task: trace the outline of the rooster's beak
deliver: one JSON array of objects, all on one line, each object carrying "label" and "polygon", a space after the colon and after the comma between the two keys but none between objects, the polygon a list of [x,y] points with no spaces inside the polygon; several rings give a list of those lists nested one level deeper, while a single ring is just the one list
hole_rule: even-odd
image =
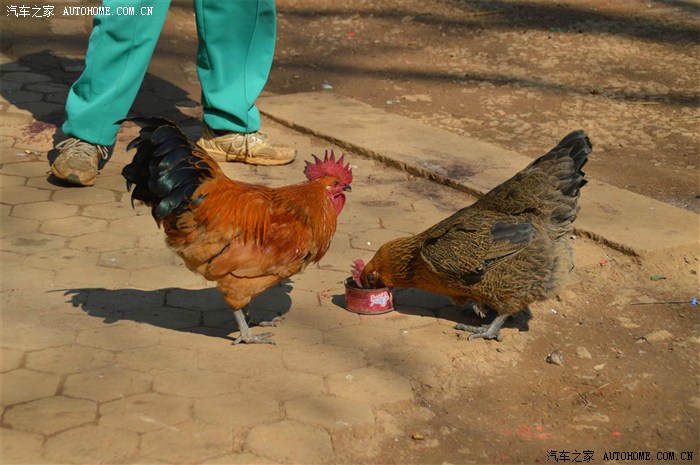
[{"label": "rooster's beak", "polygon": [[352,190],[350,185],[349,184],[345,184],[343,187],[343,191],[350,191]]}]

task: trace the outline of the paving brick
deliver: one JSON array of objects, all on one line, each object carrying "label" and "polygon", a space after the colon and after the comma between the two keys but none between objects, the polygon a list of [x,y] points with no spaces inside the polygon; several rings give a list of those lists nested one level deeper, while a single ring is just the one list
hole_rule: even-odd
[{"label": "paving brick", "polygon": [[25,186],[27,182],[27,177],[17,176],[2,175],[0,178],[0,183],[3,187],[18,186]]},{"label": "paving brick", "polygon": [[55,395],[58,388],[60,379],[56,376],[20,368],[6,373],[0,374],[0,384],[2,387],[2,391],[0,400],[2,405],[7,406]]},{"label": "paving brick", "polygon": [[[182,289],[168,289],[166,296],[166,305],[173,307],[177,307],[206,312],[221,309],[227,309],[233,316],[233,314],[224,300],[223,295],[214,287],[209,288],[196,290],[197,291]],[[190,273],[189,270],[185,270]]]},{"label": "paving brick", "polygon": [[369,367],[342,373],[338,373],[327,376],[326,380],[331,394],[343,398],[365,402],[375,406],[413,400],[413,394],[411,383],[405,378],[390,371]]},{"label": "paving brick", "polygon": [[384,229],[372,229],[370,230],[366,230],[352,234],[350,238],[351,248],[358,250],[362,250],[374,252],[378,250],[380,246],[393,239],[407,236],[407,234],[399,231]]},{"label": "paving brick", "polygon": [[188,397],[203,398],[236,392],[240,390],[240,377],[229,373],[222,373],[203,370],[189,370],[185,371],[159,373],[154,375],[154,382],[153,387],[154,391],[166,394]]},{"label": "paving brick", "polygon": [[429,325],[437,323],[434,312],[423,308],[414,308],[402,307],[400,311],[397,310],[383,314],[373,315],[360,315],[361,324],[399,329],[403,329],[412,328]]},{"label": "paving brick", "polygon": [[241,389],[245,389],[269,396],[281,401],[306,396],[318,395],[325,392],[325,386],[321,375],[299,372],[283,368],[276,371],[268,370],[259,370],[251,372],[249,376],[244,376],[239,382]]},{"label": "paving brick", "polygon": [[97,406],[95,402],[79,399],[74,399],[62,396],[52,396],[16,406],[8,410],[4,417],[4,423],[15,429],[49,435],[74,427],[93,422],[97,416]]},{"label": "paving brick", "polygon": [[132,461],[136,454],[139,439],[136,433],[99,426],[89,425],[62,432],[47,439],[45,447],[45,457],[57,463],[74,463],[78,457],[81,463],[126,463]]},{"label": "paving brick", "polygon": [[104,267],[137,270],[159,266],[169,266],[176,265],[181,259],[169,250],[142,250],[131,248],[125,250],[116,250],[100,253],[99,265]]},{"label": "paving brick", "polygon": [[281,351],[274,346],[246,345],[232,346],[229,341],[223,340],[219,343],[214,344],[211,337],[209,339],[211,343],[199,350],[198,359],[198,367],[203,370],[226,373],[230,373],[241,376],[263,375],[267,377],[272,377],[284,368]]},{"label": "paving brick", "polygon": [[45,161],[28,161],[23,163],[18,163],[3,165],[0,171],[3,175],[20,176],[29,178],[30,177],[41,177],[45,178],[50,172],[49,164]]},{"label": "paving brick", "polygon": [[60,249],[47,253],[43,252],[31,255],[26,258],[24,262],[24,266],[50,271],[55,269],[57,274],[62,273],[67,268],[72,268],[76,266],[89,265],[97,265],[98,255],[86,252],[70,249]]},{"label": "paving brick", "polygon": [[[71,330],[52,328],[38,327],[32,324],[16,324],[8,325],[12,315],[8,307],[13,308],[20,307],[15,305],[3,305],[2,346],[27,351],[45,349],[45,348],[61,346],[74,342],[76,338],[75,332]],[[18,310],[26,314],[27,310],[26,307]]]},{"label": "paving brick", "polygon": [[190,413],[193,401],[179,397],[174,397],[156,393],[147,393],[134,395],[102,404],[99,409],[100,414],[99,425],[119,429],[123,429],[141,433],[156,430],[165,427],[173,427],[178,424],[191,420]]},{"label": "paving brick", "polygon": [[33,254],[33,253],[50,251],[64,247],[65,242],[64,238],[49,235],[41,233],[33,233],[29,234],[10,238],[5,242],[5,249],[10,250],[16,253],[25,254]]},{"label": "paving brick", "polygon": [[81,262],[74,265],[72,268],[60,270],[57,274],[54,284],[56,288],[73,288],[77,287],[84,288],[115,288],[127,286],[131,280],[130,274],[129,270],[111,269]]},{"label": "paving brick", "polygon": [[239,454],[230,454],[206,460],[201,463],[211,465],[273,465],[277,463],[275,461],[244,452]]},{"label": "paving brick", "polygon": [[56,273],[52,271],[39,269],[32,267],[24,267],[15,269],[3,276],[3,288],[18,291],[35,290],[38,282],[42,284],[44,292],[51,289],[55,279]]},{"label": "paving brick", "polygon": [[402,340],[397,329],[377,326],[359,325],[354,325],[330,330],[324,332],[324,343],[337,346],[352,347],[364,350],[376,350],[386,346],[401,344]]},{"label": "paving brick", "polygon": [[134,394],[147,392],[151,385],[151,377],[146,374],[114,366],[95,369],[67,376],[64,383],[62,393],[67,396],[104,402],[125,397]]},{"label": "paving brick", "polygon": [[280,327],[277,328],[274,339],[276,344],[289,348],[297,346],[303,346],[321,344],[323,340],[322,332],[316,329],[297,327],[299,326],[285,325],[282,323]]},{"label": "paving brick", "polygon": [[102,348],[108,350],[123,350],[154,345],[158,343],[158,334],[156,330],[148,325],[128,324],[120,324],[118,325],[104,326],[97,329],[84,331],[79,334],[77,338],[77,343],[87,346]]},{"label": "paving brick", "polygon": [[[56,104],[43,101],[39,101],[35,102],[27,102],[22,104],[22,109],[29,111],[36,117],[40,118],[43,117],[52,116],[57,117],[65,113],[65,105]],[[18,138],[18,143],[21,143],[22,139],[26,140],[29,147],[35,147],[39,150],[38,146],[33,144],[39,136],[30,132],[26,137],[22,138],[23,137]],[[48,150],[54,146],[52,142],[48,149],[44,144],[40,150]],[[49,134],[46,134],[48,140],[51,140]],[[44,131],[45,133],[50,131]]]},{"label": "paving brick", "polygon": [[155,231],[152,235],[140,236],[138,237],[138,241],[137,243],[139,248],[147,249],[162,250],[168,250],[171,254],[175,255],[173,251],[166,245],[165,239],[165,235],[160,231]]},{"label": "paving brick", "polygon": [[113,203],[96,205],[92,205],[84,207],[81,213],[83,216],[113,220],[124,218],[133,217],[135,214],[131,206],[125,203],[118,203]]},{"label": "paving brick", "polygon": [[147,457],[165,460],[171,463],[197,463],[209,458],[232,452],[233,444],[232,434],[228,429],[199,423],[188,422],[173,427],[145,433],[142,437],[141,448],[141,453]]},{"label": "paving brick", "polygon": [[50,195],[50,191],[26,186],[8,186],[0,188],[0,198],[2,198],[3,203],[15,205],[19,204],[45,201],[49,199]]},{"label": "paving brick", "polygon": [[107,226],[107,222],[101,219],[78,217],[64,218],[43,221],[41,228],[41,232],[67,237],[74,237],[80,235],[104,231]]},{"label": "paving brick", "polygon": [[27,356],[26,361],[26,367],[34,370],[59,374],[76,373],[96,368],[100,368],[110,365],[114,362],[114,356],[112,352],[92,347],[87,347],[76,345],[68,345],[30,352]]},{"label": "paving brick", "polygon": [[[310,303],[309,305],[297,304],[299,292],[295,290],[294,294],[295,310],[286,314],[285,325],[297,325],[303,327],[309,327],[324,330],[351,326],[359,324],[360,320],[357,314],[349,312],[336,306],[330,307],[326,306],[314,307]],[[301,296],[313,302],[314,299],[318,300],[318,294],[310,295],[305,293]]]},{"label": "paving brick", "polygon": [[[341,271],[336,271],[332,269],[322,268],[309,268],[302,273],[291,278],[293,286],[295,290],[304,290],[316,293],[323,289],[329,292],[332,290],[343,290],[344,286],[343,282],[350,274],[350,269],[351,261],[347,261],[347,270]],[[309,304],[313,304],[311,301]]]},{"label": "paving brick", "polygon": [[12,217],[40,220],[45,220],[71,217],[76,215],[78,211],[78,207],[74,205],[68,205],[48,201],[46,202],[41,202],[17,205],[12,209]]},{"label": "paving brick", "polygon": [[114,192],[96,187],[90,187],[89,189],[69,188],[65,188],[54,193],[53,200],[57,202],[61,202],[66,204],[79,205],[86,205],[105,204],[117,201],[116,195]]},{"label": "paving brick", "polygon": [[14,430],[3,427],[0,431],[0,457],[2,457],[2,462],[6,464],[12,464],[29,463],[33,464],[48,463],[52,463],[41,457],[43,439],[42,435]]},{"label": "paving brick", "polygon": [[362,427],[373,427],[375,419],[372,408],[366,403],[358,401],[328,396],[315,396],[295,399],[287,402],[284,405],[288,418],[294,420],[317,425],[329,429],[336,429]]},{"label": "paving brick", "polygon": [[365,362],[364,353],[357,349],[322,344],[318,344],[311,347],[293,347],[287,348],[283,351],[282,358],[286,367],[291,370],[326,375],[333,373],[347,371],[365,366]]},{"label": "paving brick", "polygon": [[302,463],[306,464],[321,463],[332,463],[334,456],[331,440],[327,432],[319,428],[299,423],[295,421],[286,420],[279,422],[255,427],[250,431],[247,441],[247,447],[252,453],[263,457],[267,457],[279,463]]},{"label": "paving brick", "polygon": [[140,270],[132,270],[130,273],[130,281],[141,288],[148,289],[157,289],[180,288],[198,290],[203,287],[212,286],[203,277],[188,270],[182,261],[176,265],[160,266],[156,266]]},{"label": "paving brick", "polygon": [[394,291],[394,302],[395,308],[408,307],[409,312],[411,308],[421,308],[435,311],[447,307],[455,305],[451,301],[449,297],[442,295],[432,293],[418,289],[398,289]]},{"label": "paving brick", "polygon": [[123,351],[116,356],[117,361],[119,366],[148,373],[191,370],[196,368],[198,355],[196,351],[186,349],[158,346],[154,346],[132,349]]},{"label": "paving brick", "polygon": [[20,350],[3,347],[0,350],[0,372],[6,372],[20,367],[25,356],[24,352]]},{"label": "paving brick", "polygon": [[49,93],[53,92],[62,91],[68,92],[69,86],[60,83],[52,82],[41,82],[39,83],[27,84],[23,87],[31,91],[43,93]]},{"label": "paving brick", "polygon": [[0,236],[4,238],[29,235],[38,231],[40,223],[38,221],[20,218],[10,217],[3,221],[2,230],[0,230]]},{"label": "paving brick", "polygon": [[113,251],[127,249],[134,249],[137,242],[137,237],[133,236],[102,231],[97,233],[85,234],[77,237],[71,238],[68,243],[68,247],[75,249],[91,252],[100,252]]},{"label": "paving brick", "polygon": [[136,215],[115,220],[110,223],[109,230],[111,232],[122,235],[143,236],[149,236],[157,233],[163,235],[162,230],[159,230],[154,220],[149,214],[144,212],[144,214]]},{"label": "paving brick", "polygon": [[15,72],[11,72],[3,73],[3,79],[5,80],[24,83],[31,83],[51,81],[52,80],[49,76],[42,74],[33,72],[23,71],[17,71]]},{"label": "paving brick", "polygon": [[44,176],[40,176],[38,177],[32,177],[27,179],[26,185],[32,187],[38,188],[51,191],[58,191],[68,189],[65,185],[61,184],[52,177]]},{"label": "paving brick", "polygon": [[[410,380],[418,382],[425,386],[438,387],[442,385],[442,379],[454,369],[451,355],[431,346],[415,347],[404,345],[385,347],[381,352],[374,352],[370,351],[367,355],[369,365],[376,368],[388,370],[405,377]],[[461,354],[461,350],[454,353]]]},{"label": "paving brick", "polygon": [[[126,181],[120,172],[117,174],[105,174],[104,169],[98,179],[98,186],[104,189],[108,189],[116,192],[125,194],[120,205],[122,210],[130,212],[130,216],[135,216],[136,212],[130,203],[130,193],[127,197]],[[111,162],[106,166],[113,166]],[[120,167],[119,171],[121,171]]]},{"label": "paving brick", "polygon": [[194,419],[200,422],[210,423],[231,428],[249,427],[261,423],[268,423],[279,419],[281,415],[279,401],[270,397],[260,395],[254,391],[244,391],[225,395],[196,400],[194,404]]},{"label": "paving brick", "polygon": [[416,347],[431,347],[439,350],[450,351],[463,349],[465,341],[458,337],[458,332],[449,326],[441,325],[432,325],[408,330],[400,332],[405,344]]}]

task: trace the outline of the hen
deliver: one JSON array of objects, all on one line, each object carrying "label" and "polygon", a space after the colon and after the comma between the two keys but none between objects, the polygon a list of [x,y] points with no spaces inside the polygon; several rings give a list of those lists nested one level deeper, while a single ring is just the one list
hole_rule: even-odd
[{"label": "hen", "polygon": [[322,161],[314,156],[315,163],[306,162],[305,173],[308,181],[295,185],[273,188],[228,179],[215,161],[200,148],[192,144],[174,123],[160,118],[129,118],[142,126],[139,136],[128,145],[127,149],[137,148],[132,162],[123,168],[122,175],[126,178],[128,191],[133,187],[132,202],[139,200],[150,206],[156,223],[164,229],[167,244],[181,257],[188,268],[211,281],[215,281],[226,302],[232,309],[241,334],[233,343],[272,343],[269,333],[254,335],[249,329],[243,310],[252,298],[322,258],[328,249],[336,228],[337,217],[343,209],[352,179],[350,164],[343,165],[343,157],[336,161],[333,152]]},{"label": "hen", "polygon": [[[415,287],[450,296],[455,303],[460,304],[473,300],[495,310],[497,316],[491,324],[478,327],[459,324],[456,328],[472,332],[469,338],[501,339],[500,328],[507,317],[533,302],[545,299],[557,290],[573,267],[569,233],[578,211],[579,191],[586,182],[582,169],[592,148],[588,137],[580,130],[567,135],[552,151],[537,159],[510,179],[496,187],[473,204],[416,236],[395,239],[383,245],[367,265],[355,262],[353,273],[364,286]],[[476,304],[474,309],[483,316]]]}]

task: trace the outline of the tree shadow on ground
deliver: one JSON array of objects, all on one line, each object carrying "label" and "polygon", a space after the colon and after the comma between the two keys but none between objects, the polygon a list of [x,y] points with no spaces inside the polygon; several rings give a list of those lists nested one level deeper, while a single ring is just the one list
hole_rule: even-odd
[{"label": "tree shadow on ground", "polygon": [[[238,330],[232,311],[225,302],[221,293],[214,288],[192,290],[177,288],[167,288],[154,290],[86,288],[61,289],[74,307],[79,307],[89,316],[102,319],[105,324],[110,324],[120,321],[130,321],[153,325],[161,328],[233,340],[228,334]],[[293,288],[286,281],[254,298],[247,308],[249,324],[251,315],[258,321],[268,321],[275,317],[285,315],[291,309],[291,299],[289,294]]]},{"label": "tree shadow on ground", "polygon": [[[472,311],[471,306],[462,307],[452,303],[449,297],[414,288],[398,288],[393,290],[394,311],[401,314],[432,318],[437,318],[473,326],[478,326],[491,323],[496,316],[495,311],[489,311],[485,318],[482,318]],[[525,308],[508,318],[502,328],[516,328],[521,332],[529,332],[529,320],[533,319],[530,308]],[[342,294],[332,295],[331,303],[345,310],[345,296]]]},{"label": "tree shadow on ground", "polygon": [[[65,104],[70,86],[77,80],[84,68],[84,60],[59,56],[47,50],[21,56],[17,61],[0,64],[0,72],[3,77],[3,84],[0,89],[3,98],[19,109],[29,112],[35,121],[20,129],[19,137],[33,139],[42,138],[47,131],[53,134],[53,146],[67,138],[61,128],[65,118]],[[189,98],[187,91],[148,72],[128,115],[158,115],[174,121],[180,125],[199,124],[198,113],[198,102]],[[46,156],[50,165],[59,153],[53,148]],[[64,186],[59,180],[51,177],[49,182]],[[108,159],[99,161],[101,170]]]}]

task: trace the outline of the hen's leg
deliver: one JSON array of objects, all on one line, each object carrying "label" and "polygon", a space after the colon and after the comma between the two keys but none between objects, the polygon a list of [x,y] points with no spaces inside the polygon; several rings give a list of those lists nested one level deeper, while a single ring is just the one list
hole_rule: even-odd
[{"label": "hen's leg", "polygon": [[234,310],[234,314],[240,331],[240,336],[232,342],[235,345],[242,343],[254,343],[275,344],[270,338],[274,334],[269,332],[256,335],[252,333],[245,319],[245,316],[242,310]]},{"label": "hen's leg", "polygon": [[479,338],[490,339],[494,339],[500,342],[502,340],[502,336],[500,333],[500,328],[509,315],[498,315],[490,325],[476,326],[465,325],[460,323],[455,326],[455,329],[466,331],[473,333],[468,338],[468,340]]}]

